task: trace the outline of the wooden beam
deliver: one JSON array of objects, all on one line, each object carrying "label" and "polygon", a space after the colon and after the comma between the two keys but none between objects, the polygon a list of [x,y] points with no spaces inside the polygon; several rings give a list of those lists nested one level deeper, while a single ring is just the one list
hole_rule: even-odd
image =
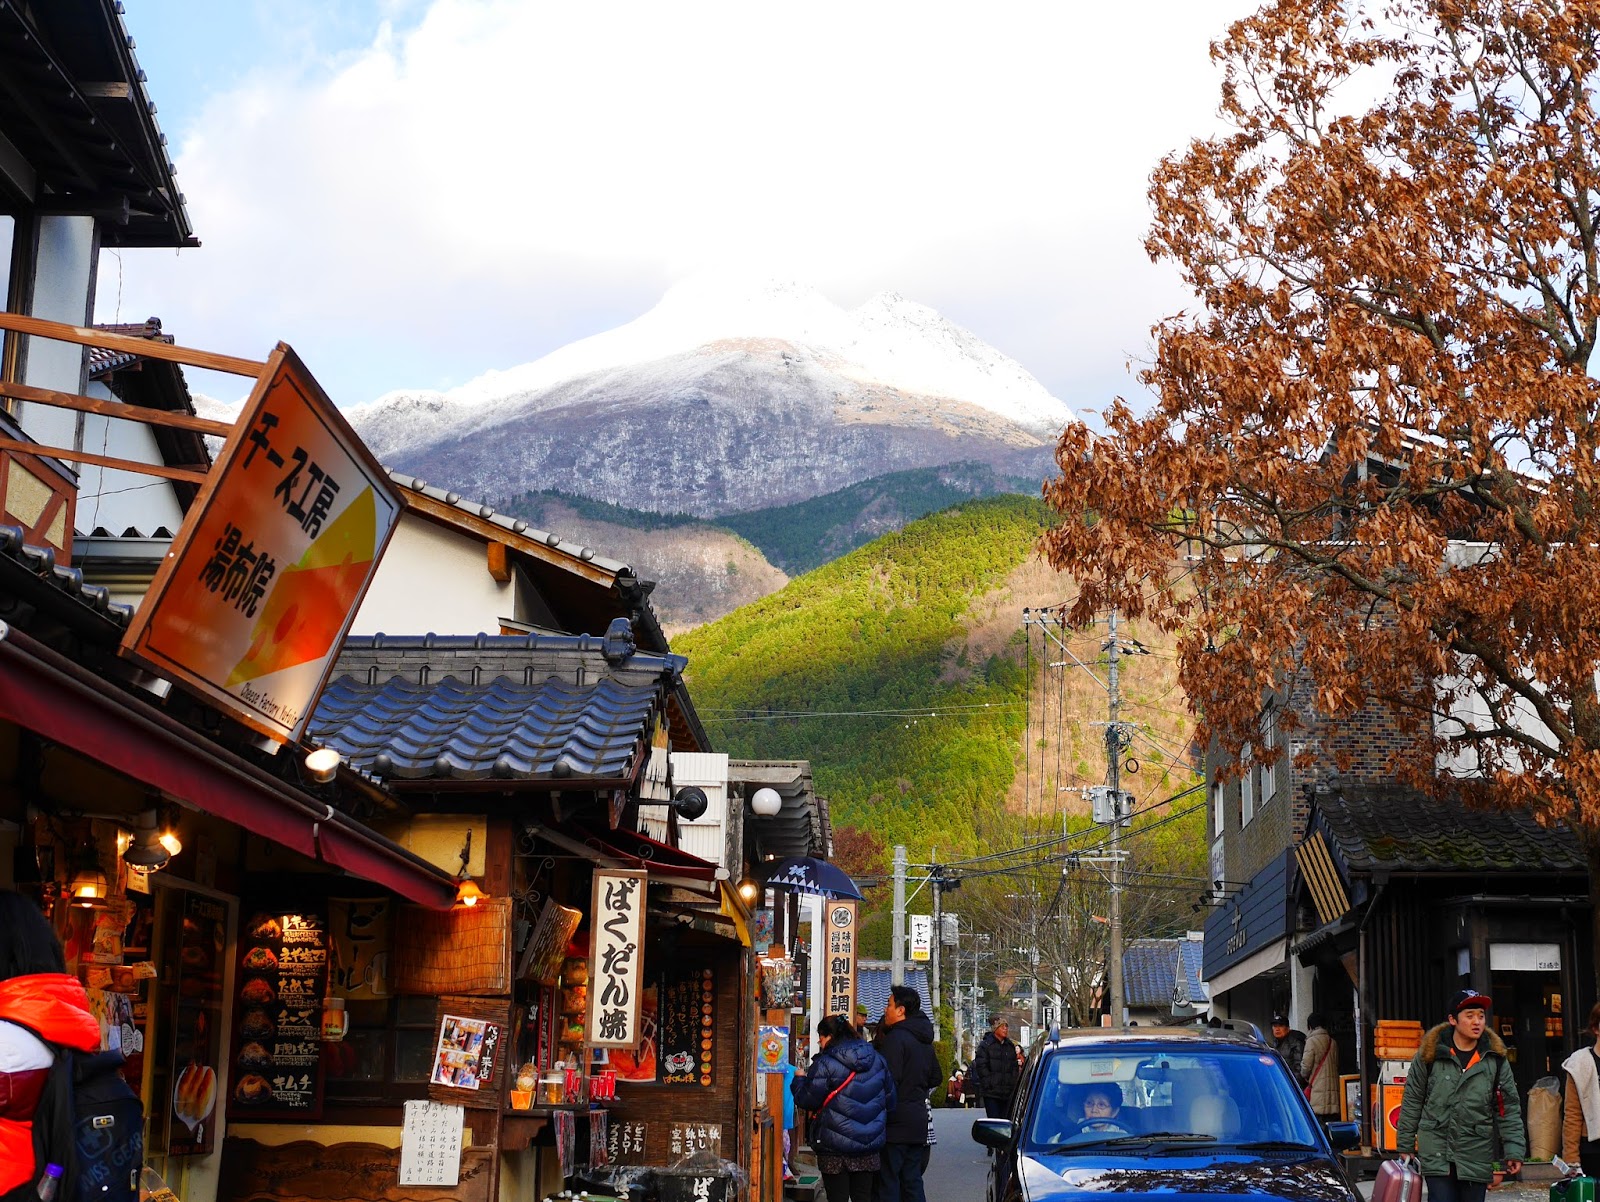
[{"label": "wooden beam", "polygon": [[491,540],[487,544],[487,563],[489,574],[498,584],[507,584],[512,580],[512,574],[508,561],[507,547],[503,542]]},{"label": "wooden beam", "polygon": [[189,465],[178,467],[158,465],[60,448],[0,437],[0,450],[83,463],[141,474],[198,484],[203,483],[207,477],[207,472],[203,465]]},{"label": "wooden beam", "polygon": [[89,98],[98,99],[132,100],[133,96],[132,84],[124,81],[112,81],[108,82],[83,82],[78,85],[81,94]]},{"label": "wooden beam", "polygon": [[118,401],[109,401],[71,393],[64,393],[0,380],[0,396],[27,402],[43,404],[125,420],[218,436],[225,438],[234,430],[232,424],[194,416],[185,413],[147,408]]},{"label": "wooden beam", "polygon": [[453,505],[403,485],[399,485],[406,508],[481,537],[487,542],[500,541],[523,554],[557,565],[588,581],[608,587],[614,584],[615,574],[580,559],[574,554],[551,547],[541,541],[529,538]]},{"label": "wooden beam", "polygon": [[121,351],[139,356],[249,377],[259,377],[266,366],[263,362],[178,346],[150,339],[117,334],[50,321],[16,313],[0,312],[0,329],[72,343]]}]

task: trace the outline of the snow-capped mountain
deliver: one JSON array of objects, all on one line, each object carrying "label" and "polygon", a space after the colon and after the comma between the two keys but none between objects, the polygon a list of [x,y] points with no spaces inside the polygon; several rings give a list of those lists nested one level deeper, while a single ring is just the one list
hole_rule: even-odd
[{"label": "snow-capped mountain", "polygon": [[384,462],[472,495],[500,497],[525,490],[556,488],[638,507],[708,516],[804,499],[884,472],[978,458],[1012,471],[1045,473],[1056,435],[1073,414],[1018,364],[927,307],[886,292],[849,311],[805,286],[702,278],[675,287],[649,312],[624,326],[572,343],[526,365],[490,373],[450,392],[397,392],[348,412],[352,423]]}]

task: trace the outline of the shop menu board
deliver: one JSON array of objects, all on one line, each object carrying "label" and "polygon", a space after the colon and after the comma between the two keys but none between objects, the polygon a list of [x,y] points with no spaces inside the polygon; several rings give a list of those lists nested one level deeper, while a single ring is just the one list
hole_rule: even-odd
[{"label": "shop menu board", "polygon": [[173,1083],[166,1147],[167,1155],[207,1155],[215,1149],[215,1126],[213,1118],[217,1090],[223,998],[224,939],[228,908],[222,900],[183,890],[179,931],[179,962],[171,1079]]},{"label": "shop menu board", "polygon": [[320,913],[276,914],[258,912],[249,916],[242,931],[230,1115],[242,1119],[268,1114],[289,1114],[305,1118],[319,1117],[322,1097],[320,1026],[322,1002],[329,982],[326,925]]},{"label": "shop menu board", "polygon": [[678,967],[666,969],[660,981],[658,995],[658,1080],[664,1084],[697,1084],[706,1088],[713,1084],[713,1056],[715,1021],[715,975],[711,968]]}]

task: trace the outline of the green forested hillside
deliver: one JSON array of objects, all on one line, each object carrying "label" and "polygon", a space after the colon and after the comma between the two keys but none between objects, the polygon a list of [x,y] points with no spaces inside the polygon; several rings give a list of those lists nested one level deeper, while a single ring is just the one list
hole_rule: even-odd
[{"label": "green forested hillside", "polygon": [[[869,828],[882,842],[972,851],[977,828],[1000,817],[1013,776],[1023,724],[1024,677],[1018,659],[1001,651],[976,664],[951,663],[965,639],[960,619],[974,597],[996,587],[1032,554],[1049,515],[1042,502],[1006,495],[969,503],[919,521],[790,583],[785,589],[676,640],[673,649],[689,656],[691,689],[719,747],[737,756],[811,759],[819,792],[830,797],[840,824]],[[767,720],[767,711],[817,714]]]},{"label": "green forested hillside", "polygon": [[[1081,786],[1103,779],[1104,692],[1074,661],[1046,650],[1037,631],[1026,651],[1021,608],[1061,599],[1064,584],[1034,556],[1039,536],[1053,516],[1041,503],[1017,495],[970,502],[925,518],[793,581],[781,590],[674,640],[673,649],[688,656],[690,688],[717,748],[739,757],[809,759],[819,793],[832,801],[836,860],[856,875],[885,874],[890,846],[905,842],[915,863],[936,849],[940,862],[1027,844],[1068,829],[1082,832],[1081,848],[1098,837],[1085,816]],[[1129,937],[1183,930],[1205,869],[1204,817],[1159,803],[1196,781],[1185,747],[1192,730],[1174,679],[1169,639],[1140,628],[1153,654],[1127,673],[1124,719],[1137,724],[1142,771],[1125,779],[1142,808],[1131,840],[1137,870],[1170,875],[1133,880],[1152,905],[1130,911]],[[956,899],[966,915],[998,933],[1022,890],[1031,922],[1058,923],[1063,901],[1059,862],[1046,859],[1032,873],[973,879]],[[886,954],[889,942],[882,889],[867,910],[862,943],[869,954]],[[1077,658],[1094,665],[1103,631],[1064,632]],[[1104,913],[1100,877],[1087,869],[1073,905]],[[1089,922],[1089,938],[1103,940],[1103,926]]]},{"label": "green forested hillside", "polygon": [[803,573],[856,548],[887,531],[969,499],[1005,493],[1036,495],[1040,490],[1038,481],[1004,476],[985,463],[965,462],[886,474],[796,504],[725,516],[718,521],[759,547],[771,562],[792,574]]}]

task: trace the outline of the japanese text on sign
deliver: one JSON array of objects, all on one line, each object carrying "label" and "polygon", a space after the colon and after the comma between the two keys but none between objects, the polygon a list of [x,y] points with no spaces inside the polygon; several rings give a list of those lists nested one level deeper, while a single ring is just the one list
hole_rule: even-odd
[{"label": "japanese text on sign", "polygon": [[721,1155],[722,1128],[720,1124],[710,1123],[674,1122],[669,1129],[668,1146],[669,1154],[674,1160],[701,1151],[709,1151],[716,1155]]},{"label": "japanese text on sign", "polygon": [[642,936],[647,876],[646,872],[602,869],[595,872],[591,913],[591,974],[587,1020],[588,1044],[599,1047],[634,1048],[640,1042],[639,1017],[639,998],[642,973]]},{"label": "japanese text on sign", "polygon": [[298,735],[398,519],[400,504],[391,481],[292,352],[280,345],[265,370],[122,642],[123,651],[207,696],[256,731],[283,742]]},{"label": "japanese text on sign", "polygon": [[827,907],[826,954],[824,961],[824,993],[827,1013],[853,1017],[856,987],[856,903],[848,901],[833,901]]},{"label": "japanese text on sign", "polygon": [[636,1120],[621,1120],[608,1127],[607,1150],[610,1164],[641,1165],[645,1163],[646,1151],[647,1123]]},{"label": "japanese text on sign", "polygon": [[405,1101],[398,1185],[455,1186],[459,1184],[464,1113],[462,1106],[426,1101]]}]

